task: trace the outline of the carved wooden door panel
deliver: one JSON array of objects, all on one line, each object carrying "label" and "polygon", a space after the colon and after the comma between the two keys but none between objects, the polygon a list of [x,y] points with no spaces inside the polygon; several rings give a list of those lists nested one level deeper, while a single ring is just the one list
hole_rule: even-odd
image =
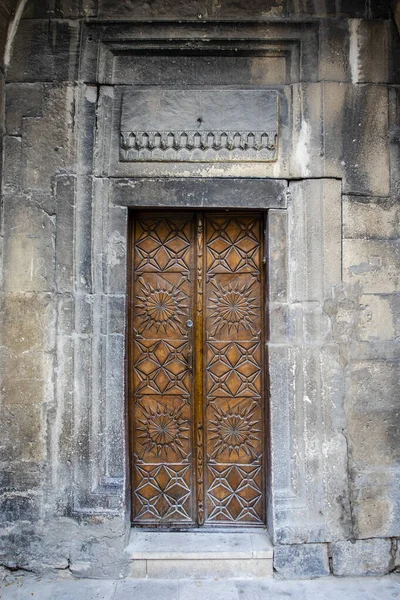
[{"label": "carved wooden door panel", "polygon": [[129,329],[129,406],[131,441],[132,504],[133,523],[152,526],[239,525],[261,525],[265,522],[264,465],[265,427],[264,423],[263,318],[262,215],[245,213],[167,213],[137,213],[132,222]]},{"label": "carved wooden door panel", "polygon": [[261,220],[259,215],[211,215],[205,219],[205,325],[204,330],[206,366],[206,375],[204,383],[205,473],[205,522],[220,524],[262,524],[264,507],[263,483],[263,449],[264,445],[263,424],[263,362],[262,341],[263,337],[262,294]]}]

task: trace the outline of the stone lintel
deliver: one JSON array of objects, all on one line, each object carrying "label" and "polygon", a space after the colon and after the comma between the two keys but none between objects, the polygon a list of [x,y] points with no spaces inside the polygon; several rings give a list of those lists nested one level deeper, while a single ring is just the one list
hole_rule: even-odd
[{"label": "stone lintel", "polygon": [[176,178],[175,179],[159,178],[128,179],[120,178],[112,180],[111,191],[111,199],[114,204],[130,207],[161,207],[204,208],[242,208],[256,209],[287,208],[287,181],[273,179],[234,179]]}]

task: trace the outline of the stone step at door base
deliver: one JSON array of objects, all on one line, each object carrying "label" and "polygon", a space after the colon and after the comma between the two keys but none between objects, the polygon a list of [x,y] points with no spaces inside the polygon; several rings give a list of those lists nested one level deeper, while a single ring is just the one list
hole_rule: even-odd
[{"label": "stone step at door base", "polygon": [[132,528],[129,544],[126,550],[131,562],[130,578],[169,579],[186,579],[190,578],[201,579],[268,579],[273,577],[273,548],[267,530],[235,532],[196,531],[180,532],[151,532]]}]

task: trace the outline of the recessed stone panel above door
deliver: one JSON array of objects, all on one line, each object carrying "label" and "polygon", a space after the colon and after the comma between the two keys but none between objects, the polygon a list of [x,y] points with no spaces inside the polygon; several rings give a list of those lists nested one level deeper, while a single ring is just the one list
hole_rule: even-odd
[{"label": "recessed stone panel above door", "polygon": [[278,133],[279,111],[278,94],[275,90],[225,89],[198,90],[188,89],[151,89],[144,90],[130,90],[123,94],[121,124],[120,161],[125,162],[141,161],[226,162],[267,162],[276,160],[278,149]]}]

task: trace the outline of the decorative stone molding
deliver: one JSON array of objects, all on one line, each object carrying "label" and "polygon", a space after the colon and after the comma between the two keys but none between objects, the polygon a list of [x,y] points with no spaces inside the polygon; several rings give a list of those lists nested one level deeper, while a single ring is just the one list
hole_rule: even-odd
[{"label": "decorative stone molding", "polygon": [[121,132],[121,145],[120,160],[125,163],[134,160],[197,160],[203,161],[208,159],[221,160],[276,160],[277,142],[278,137],[277,132],[257,131],[244,132],[234,131],[195,131],[149,131]]}]

